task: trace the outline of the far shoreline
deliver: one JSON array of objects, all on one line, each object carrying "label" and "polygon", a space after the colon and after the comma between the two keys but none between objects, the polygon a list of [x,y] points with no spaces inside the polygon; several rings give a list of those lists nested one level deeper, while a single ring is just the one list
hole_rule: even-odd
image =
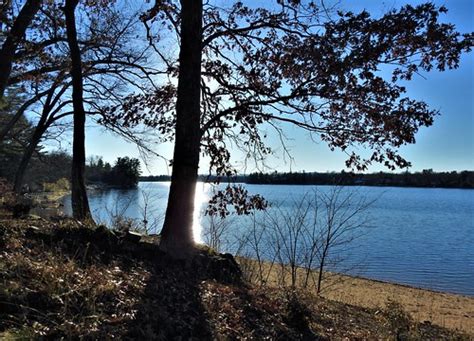
[{"label": "far shoreline", "polygon": [[[273,186],[330,186],[353,187],[364,187],[387,188],[404,188],[427,189],[450,189],[469,190],[473,190],[474,187],[437,187],[415,186],[398,186],[390,184],[385,185],[357,184],[343,184],[345,185],[328,183],[324,184],[311,184],[289,183],[258,183],[240,182],[230,181],[232,182],[222,181],[218,184],[228,185],[226,184],[241,184],[245,185],[266,186],[266,185]],[[170,180],[147,180],[139,179],[139,183],[167,183],[172,181]],[[198,180],[198,183],[213,183],[212,181],[208,181]],[[109,188],[112,189],[118,189],[116,188]]]},{"label": "far shoreline", "polygon": [[[202,174],[198,175],[198,180],[203,182],[242,183],[256,185],[317,185],[364,186],[391,187],[438,188],[449,188],[474,189],[474,170],[446,171],[437,172],[432,169],[425,169],[420,172],[412,172],[394,173],[388,172],[356,173],[352,171],[330,172],[308,172],[304,171],[292,172],[279,172],[275,171],[271,173],[256,172],[247,174],[233,174],[229,176],[224,176],[213,174]],[[138,181],[171,181],[171,175],[149,175],[140,177]]]}]

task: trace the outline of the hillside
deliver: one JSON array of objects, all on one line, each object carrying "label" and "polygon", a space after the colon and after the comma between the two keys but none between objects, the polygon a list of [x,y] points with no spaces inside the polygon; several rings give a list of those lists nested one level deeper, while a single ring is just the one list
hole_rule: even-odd
[{"label": "hillside", "polygon": [[23,220],[0,220],[0,337],[7,339],[44,337],[48,339],[69,338],[97,339],[114,338],[173,340],[184,339],[262,339],[291,340],[358,339],[469,339],[468,336],[427,323],[415,323],[393,302],[384,310],[362,308],[305,294],[295,295],[278,288],[262,291],[243,281],[237,264],[230,255],[219,255],[204,247],[198,250],[192,260],[179,262],[171,259],[157,249],[156,238],[146,237],[139,242],[135,235],[114,233],[104,227],[92,228],[67,219],[51,221],[30,218]]}]

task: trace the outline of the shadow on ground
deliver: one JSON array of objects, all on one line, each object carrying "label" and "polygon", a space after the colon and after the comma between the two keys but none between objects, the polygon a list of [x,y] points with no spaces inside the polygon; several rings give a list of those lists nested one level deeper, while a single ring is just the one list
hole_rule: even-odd
[{"label": "shadow on ground", "polygon": [[134,235],[114,233],[104,227],[91,228],[70,220],[51,221],[31,220],[0,220],[0,339],[68,339],[99,340],[105,339],[182,340],[312,340],[325,339],[432,339],[449,340],[454,339],[469,340],[468,336],[427,323],[416,323],[396,304],[384,310],[367,309],[329,301],[318,297],[294,295],[278,288],[267,288],[263,292],[243,282],[239,268],[232,256],[219,254],[205,248],[197,249],[193,258],[187,261],[175,261],[160,251],[155,240],[142,241]]},{"label": "shadow on ground", "polygon": [[70,221],[48,222],[39,220],[34,224],[20,221],[13,226],[0,225],[0,241],[7,257],[0,259],[2,268],[1,281],[10,285],[0,290],[0,336],[9,335],[20,337],[39,336],[50,339],[62,338],[101,339],[105,338],[173,340],[248,339],[268,339],[279,340],[316,339],[314,335],[293,324],[281,303],[256,292],[242,281],[239,267],[231,255],[221,255],[204,248],[197,250],[191,261],[176,261],[163,254],[154,242],[140,242],[124,235],[118,235],[102,227],[92,229]]}]

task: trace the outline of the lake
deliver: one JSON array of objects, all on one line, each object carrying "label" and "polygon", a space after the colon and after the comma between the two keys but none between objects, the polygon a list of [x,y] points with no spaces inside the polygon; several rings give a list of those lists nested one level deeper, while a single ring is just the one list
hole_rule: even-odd
[{"label": "lake", "polygon": [[[356,192],[358,198],[363,197],[374,202],[358,217],[365,222],[359,229],[362,233],[347,247],[345,246],[338,251],[346,256],[333,270],[344,272],[369,278],[436,290],[474,296],[474,190],[425,188],[367,187],[362,186],[355,188],[344,187],[343,191]],[[108,224],[117,216],[129,217],[139,223],[146,217],[149,233],[156,233],[160,230],[170,184],[166,182],[141,182],[136,190],[111,190],[90,192],[89,197],[91,209],[96,221]],[[278,210],[293,210],[305,195],[310,198],[314,188],[321,193],[329,193],[333,186],[269,185],[244,185],[250,194],[262,194],[272,205],[267,214],[274,217]],[[212,193],[210,184],[198,183],[195,202],[197,208],[195,214],[194,235],[196,240],[202,242],[209,219],[203,216],[202,211]],[[228,235],[237,236],[243,233],[242,229],[252,224],[250,217],[232,217]],[[233,245],[228,243],[222,247],[227,251],[234,251]],[[65,202],[65,212],[70,213],[70,204]]]}]

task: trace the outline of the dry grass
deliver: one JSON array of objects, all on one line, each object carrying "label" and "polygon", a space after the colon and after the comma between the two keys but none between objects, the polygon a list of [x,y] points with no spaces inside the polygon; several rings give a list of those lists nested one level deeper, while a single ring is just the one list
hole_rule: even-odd
[{"label": "dry grass", "polygon": [[334,285],[324,293],[324,297],[341,302],[368,308],[376,308],[383,307],[388,300],[392,300],[397,302],[416,320],[421,322],[428,321],[443,327],[460,330],[468,333],[474,336],[474,298],[465,296],[438,292],[378,281],[344,276],[338,276],[332,279]]},{"label": "dry grass", "polygon": [[48,221],[41,220],[0,220],[0,339],[113,339],[151,339],[162,340],[179,339],[220,340],[249,339],[292,340],[375,339],[394,340],[402,336],[414,339],[469,339],[467,336],[432,325],[414,323],[397,304],[384,309],[363,308],[310,295],[298,295],[275,287],[260,288],[241,281],[234,260],[228,256],[219,255],[205,248],[197,250],[194,258],[186,262],[177,262],[168,258],[150,241],[137,243],[122,239],[104,228],[93,229],[69,220]]},{"label": "dry grass", "polygon": [[[67,248],[59,243],[53,246],[54,241],[33,237],[38,230],[31,227],[25,228],[21,227],[16,229],[2,229],[2,251],[0,255],[0,324],[0,330],[4,329],[5,335],[0,334],[0,338],[29,339],[32,334],[36,337],[46,336],[50,338],[69,337],[81,337],[86,329],[89,336],[100,332],[100,324],[97,318],[129,320],[134,318],[133,304],[137,302],[137,297],[142,289],[142,278],[146,276],[145,270],[138,265],[127,269],[120,260],[112,260],[107,264],[97,261],[96,256],[89,246]],[[40,226],[42,221],[35,221],[35,225]]]},{"label": "dry grass", "polygon": [[[321,296],[331,300],[360,307],[380,310],[386,308],[388,302],[395,302],[415,320],[421,323],[430,323],[454,330],[462,331],[474,336],[474,297],[470,297],[421,289],[408,286],[330,273],[325,273]],[[288,269],[277,264],[263,263],[259,265],[256,261],[247,259],[238,259],[247,276],[255,285],[260,286],[259,275],[260,271],[265,281],[264,285],[268,287],[287,287],[290,282]],[[312,272],[305,291],[315,292],[315,284],[314,280],[317,276],[317,272]],[[304,269],[299,269],[297,282],[301,285],[305,281],[306,273]]]}]

